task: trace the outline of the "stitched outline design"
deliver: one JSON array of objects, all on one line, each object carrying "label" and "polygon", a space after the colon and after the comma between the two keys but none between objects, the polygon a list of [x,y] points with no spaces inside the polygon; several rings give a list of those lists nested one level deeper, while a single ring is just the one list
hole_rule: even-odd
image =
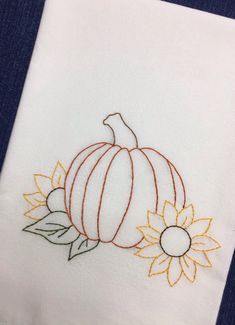
[{"label": "stitched outline design", "polygon": [[[51,176],[44,175],[39,173],[34,175],[34,179],[35,185],[37,189],[37,192],[28,193],[24,193],[23,196],[24,198],[30,206],[30,209],[24,213],[25,216],[33,220],[38,220],[44,215],[41,215],[41,210],[46,216],[46,206],[48,209],[47,201],[49,194],[54,190],[63,186],[66,173],[65,169],[61,162],[58,160],[52,172]],[[39,178],[44,179],[48,182],[46,189],[42,190],[40,185],[38,181]]]},{"label": "stitched outline design", "polygon": [[[149,271],[149,276],[167,273],[167,279],[170,286],[177,284],[183,275],[192,283],[196,278],[197,266],[211,267],[212,265],[206,253],[221,248],[220,244],[207,233],[210,227],[212,219],[208,218],[194,219],[194,209],[192,205],[186,206],[186,194],[184,182],[178,170],[167,158],[158,151],[149,147],[139,147],[137,137],[133,130],[127,125],[120,113],[114,113],[107,116],[103,121],[103,125],[108,126],[113,136],[113,142],[98,142],[87,147],[78,153],[72,161],[67,172],[59,160],[51,175],[35,174],[34,179],[37,191],[32,193],[24,193],[24,198],[31,207],[24,215],[35,220],[34,224],[27,225],[23,230],[40,236],[57,245],[70,245],[68,260],[96,248],[100,242],[105,243],[113,243],[116,247],[128,249],[134,247],[139,250],[134,255],[147,259],[152,259]],[[111,239],[106,241],[102,236],[100,228],[100,216],[103,200],[107,200],[105,189],[108,177],[112,177],[111,169],[118,155],[126,151],[129,158],[128,162],[130,170],[130,185],[127,196],[126,206],[118,224]],[[148,225],[136,226],[141,235],[138,240],[128,245],[117,239],[120,230],[125,224],[135,191],[135,186],[141,186],[136,182],[135,173],[135,164],[137,158],[133,155],[136,150],[147,163],[151,171],[153,184],[153,191],[152,198],[155,203],[155,212],[148,211],[147,216]],[[105,157],[111,159],[107,163],[99,197],[96,223],[97,229],[97,238],[92,238],[90,230],[86,228],[85,220],[86,216],[85,211],[87,192],[93,173],[100,168],[100,164]],[[167,181],[173,193],[172,203],[166,200],[163,208],[162,215],[159,214],[159,192],[158,179],[159,171],[149,155],[150,152],[160,158],[168,168],[171,182]],[[189,245],[181,255],[170,254],[164,247],[162,236],[168,228],[180,228],[186,232],[189,238]],[[81,198],[80,213],[75,217],[72,206],[75,199],[74,187],[80,185],[76,183],[78,175],[84,178],[83,172],[87,167],[85,162],[91,162],[90,171],[86,177]],[[175,210],[175,221],[169,225],[170,218],[167,214],[169,208]],[[179,189],[183,197],[182,210],[177,210]],[[156,228],[156,223],[152,225],[153,215],[158,219],[158,224],[163,226],[160,230]],[[191,230],[199,225],[204,224],[203,232]],[[146,251],[157,248],[161,250],[146,256]],[[109,158],[108,154],[113,148],[117,150]],[[179,269],[176,277],[172,272],[173,268]],[[182,215],[188,208],[192,215]],[[125,136],[120,136],[120,132],[125,132]],[[121,143],[125,138],[126,146]],[[175,182],[178,177],[179,183]],[[80,226],[76,225],[79,220]],[[56,199],[61,201],[56,203]],[[147,245],[143,246],[146,241]]]},{"label": "stitched outline design", "polygon": [[[192,242],[192,239],[189,234],[187,230],[182,227],[180,227],[176,225],[172,225],[164,229],[162,233],[160,234],[159,243],[160,246],[164,253],[171,257],[181,257],[183,256],[190,250]],[[186,232],[187,235],[189,239],[189,244],[187,248],[183,254],[179,255],[173,255],[166,252],[163,245],[162,244],[162,237],[165,232],[170,228],[175,228],[173,227],[178,228],[179,228]]]},{"label": "stitched outline design", "polygon": [[[108,146],[107,150],[95,161],[86,182],[82,200],[82,205],[81,209],[82,213],[81,227],[77,228],[79,232],[87,236],[91,240],[95,240],[99,239],[102,242],[109,242],[113,241],[116,246],[124,248],[130,248],[136,246],[137,242],[130,245],[120,245],[114,241],[117,235],[117,231],[115,235],[112,240],[107,241],[100,238],[99,218],[101,206],[103,198],[104,190],[106,182],[108,175],[107,171],[109,171],[110,165],[106,171],[103,184],[102,194],[99,200],[99,207],[97,213],[97,228],[98,238],[95,238],[85,230],[84,214],[84,210],[86,195],[90,177],[95,169],[99,168],[99,164],[105,156],[108,151],[115,146],[117,146],[118,140],[116,136],[114,136],[113,143],[101,142],[101,146],[95,149],[86,156],[80,164],[75,173],[72,184],[71,189],[69,196],[69,203],[68,212],[69,216],[75,227],[77,227],[76,221],[71,214],[71,210],[73,191],[76,178],[80,172],[82,173],[83,165],[88,158],[101,149],[106,145]],[[131,159],[132,176],[132,182],[134,179],[134,162],[132,158],[132,152],[137,149],[144,156],[151,168],[153,173],[153,180],[155,185],[156,193],[156,212],[157,210],[158,200],[158,196],[157,179],[156,172],[150,159],[147,155],[142,149],[151,150],[159,156],[164,159],[168,167],[171,176],[174,196],[174,200],[176,203],[176,194],[177,192],[175,183],[175,179],[172,171],[172,167],[174,169],[181,183],[184,200],[184,205],[186,200],[185,188],[181,177],[179,177],[179,173],[176,169],[174,165],[164,156],[154,149],[146,147],[144,148],[140,148],[136,147],[138,144],[137,138],[133,130],[128,127],[126,128],[130,132],[127,137],[133,137],[132,143],[135,147],[133,148],[122,147],[118,146],[119,150],[114,156],[112,160],[112,164],[122,149],[126,149],[128,152]],[[108,119],[111,117],[119,117],[123,124],[126,126],[128,125],[124,121],[118,112],[110,115],[103,121],[103,124],[110,127],[112,133],[116,133],[115,132],[114,128],[108,124]],[[119,225],[117,230],[120,230],[124,222],[124,220],[128,212],[131,203],[131,199],[128,203],[127,209],[124,214]],[[69,171],[71,170],[76,158],[72,162],[69,168]],[[131,182],[133,188],[130,190],[133,195],[134,189],[134,184]],[[67,176],[66,175],[65,185],[67,181]],[[79,153],[76,157],[79,157]],[[141,242],[141,239],[138,241]],[[66,193],[67,196],[67,190]]]},{"label": "stitched outline design", "polygon": [[[93,144],[85,148],[80,152],[76,156],[72,161],[67,172],[59,161],[58,161],[54,170],[51,176],[40,174],[35,174],[34,177],[38,192],[23,195],[27,201],[32,203],[32,209],[25,214],[36,220],[40,219],[46,213],[42,210],[46,208],[48,212],[55,212],[50,210],[48,202],[48,198],[54,193],[58,193],[57,189],[63,190],[65,186],[64,197],[64,202],[65,208],[62,210],[66,211],[71,223],[76,229],[79,234],[86,237],[89,241],[111,242],[118,247],[123,248],[131,248],[139,245],[144,238],[140,236],[139,240],[128,245],[118,241],[118,234],[120,230],[124,225],[125,218],[128,216],[129,209],[132,203],[133,194],[135,190],[135,186],[138,186],[135,181],[135,160],[132,154],[136,151],[140,152],[148,164],[152,172],[153,181],[155,190],[155,195],[153,192],[153,200],[155,197],[155,210],[157,211],[159,202],[158,193],[158,185],[156,169],[144,149],[148,150],[151,149],[158,155],[163,158],[168,166],[171,176],[175,203],[176,201],[176,188],[174,176],[172,171],[171,162],[158,152],[151,148],[139,148],[137,137],[133,130],[127,125],[120,113],[114,113],[109,115],[103,120],[103,124],[111,129],[113,136],[113,143],[101,142]],[[103,200],[106,195],[105,188],[108,177],[113,177],[110,175],[111,167],[120,153],[124,151],[125,149],[128,153],[131,172],[130,179],[129,199],[127,197],[127,205],[113,236],[110,240],[101,239],[99,219]],[[101,193],[99,200],[97,215],[97,230],[98,238],[94,238],[85,228],[84,213],[88,185],[91,177],[96,168],[99,168],[99,164],[109,151],[115,147],[119,148],[112,158],[106,170],[103,182]],[[87,177],[82,198],[81,211],[81,216],[77,216],[81,219],[81,226],[77,227],[77,222],[73,215],[72,208],[73,196],[75,183],[78,175],[83,172],[83,167],[89,159],[93,159],[94,153],[97,153],[96,161],[94,161],[90,172]],[[117,124],[114,128],[109,119],[118,121],[126,133],[126,137],[128,146],[118,146],[119,139],[118,134],[121,130],[116,130]],[[30,215],[36,209],[40,210],[39,218]],[[46,187],[41,188],[42,179],[48,183]],[[184,193],[184,202],[185,200],[185,193],[183,181],[181,182]],[[67,183],[70,182],[69,191],[66,191]],[[99,155],[100,150],[103,150],[106,146],[107,148],[104,152]],[[34,202],[32,202],[31,196],[35,195]],[[72,168],[77,169],[71,174]],[[179,173],[176,172],[179,178]]]},{"label": "stitched outline design", "polygon": [[[177,210],[173,203],[166,201],[161,215],[154,212],[148,211],[147,218],[148,224],[136,228],[142,233],[147,244],[139,248],[135,255],[141,258],[148,259],[152,259],[149,270],[149,277],[165,273],[167,274],[167,280],[170,286],[172,287],[177,284],[183,275],[191,282],[195,282],[198,265],[207,268],[212,266],[208,256],[208,252],[221,248],[221,245],[215,239],[208,235],[208,233],[212,220],[211,218],[207,218],[195,219],[193,206],[189,205],[181,210]],[[175,255],[167,253],[161,240],[164,232],[173,227],[183,229],[188,235],[190,239],[188,248],[186,246],[183,254]],[[185,221],[185,213],[191,221],[187,225]],[[172,213],[173,213],[175,222],[172,219]],[[177,242],[175,244],[177,247]]]}]

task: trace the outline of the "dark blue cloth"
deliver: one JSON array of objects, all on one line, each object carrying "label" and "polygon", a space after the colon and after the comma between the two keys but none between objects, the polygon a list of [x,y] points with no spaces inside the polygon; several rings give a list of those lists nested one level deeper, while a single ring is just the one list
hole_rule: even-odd
[{"label": "dark blue cloth", "polygon": [[[45,0],[0,0],[0,171],[5,156],[11,132],[14,122],[22,91],[38,30]],[[217,325],[235,325],[235,256],[234,254],[227,281],[220,309],[217,320]],[[235,18],[235,0],[164,0],[166,1],[206,11],[231,18]]]},{"label": "dark blue cloth", "polygon": [[220,15],[231,18],[235,18],[235,0],[164,0],[164,1],[189,7],[200,10],[209,12],[215,14]]},{"label": "dark blue cloth", "polygon": [[224,291],[222,300],[217,320],[217,325],[235,325],[235,252],[234,252],[226,284]]},{"label": "dark blue cloth", "polygon": [[0,0],[0,170],[1,170],[15,118],[27,72],[31,57],[39,26],[44,4],[44,0]]}]

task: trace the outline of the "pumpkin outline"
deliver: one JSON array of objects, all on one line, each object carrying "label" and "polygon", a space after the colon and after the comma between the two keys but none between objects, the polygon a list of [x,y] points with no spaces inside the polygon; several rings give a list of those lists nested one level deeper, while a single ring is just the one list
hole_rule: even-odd
[{"label": "pumpkin outline", "polygon": [[[131,154],[136,150],[144,156],[151,170],[153,176],[156,199],[155,206],[156,206],[154,211],[158,212],[159,199],[157,175],[158,175],[151,161],[146,152],[147,151],[151,151],[164,161],[167,165],[170,173],[174,196],[174,205],[176,205],[177,199],[177,192],[174,173],[173,175],[173,169],[179,180],[183,196],[183,200],[182,207],[184,207],[186,202],[186,192],[182,177],[171,161],[154,148],[146,147],[138,148],[138,139],[133,131],[125,122],[120,113],[114,113],[109,115],[103,120],[103,124],[110,127],[113,134],[113,143],[109,142],[98,142],[86,147],[77,154],[72,161],[66,174],[65,181],[65,194],[64,198],[66,210],[69,218],[71,222],[79,232],[90,240],[103,242],[104,243],[112,243],[116,246],[122,248],[130,248],[135,247],[143,240],[143,236],[138,242],[128,246],[123,246],[115,242],[115,240],[124,222],[132,201],[134,188],[135,174],[134,159]],[[124,213],[121,217],[115,232],[111,239],[107,240],[101,239],[102,235],[100,229],[100,216],[104,193],[109,172],[115,159],[120,153],[126,151],[129,157],[131,164],[131,189],[130,187],[128,202]],[[85,216],[84,212],[87,192],[87,187],[88,189],[90,179],[99,164],[105,156],[112,148],[116,148],[117,150],[109,162],[107,167],[102,185],[102,189],[99,198],[98,209],[96,218],[97,234],[97,238],[92,238],[87,229],[84,220]],[[77,224],[74,219],[75,219],[71,212],[72,208],[72,203],[75,183],[78,175],[83,166],[89,157],[106,146],[107,148],[96,160],[87,176],[82,197],[81,210],[81,216],[77,217],[81,219],[82,230]],[[130,131],[133,136],[136,146],[132,148],[124,147],[116,143],[116,139],[115,132],[111,126],[107,124],[107,119],[114,116],[118,116],[124,124]],[[86,151],[92,149],[82,160],[78,166],[73,177],[72,184],[69,191],[69,197],[68,199],[67,186],[67,181],[71,171],[80,155],[81,155]]]}]

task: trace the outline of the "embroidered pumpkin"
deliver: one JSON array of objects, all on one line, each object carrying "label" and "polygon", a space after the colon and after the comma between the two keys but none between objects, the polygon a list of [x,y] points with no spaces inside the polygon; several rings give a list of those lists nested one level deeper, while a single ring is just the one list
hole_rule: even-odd
[{"label": "embroidered pumpkin", "polygon": [[155,149],[146,147],[139,148],[136,135],[125,122],[119,113],[110,114],[102,123],[111,129],[113,136],[113,143],[102,142],[94,144],[82,150],[73,160],[69,168],[65,181],[65,205],[69,218],[78,231],[89,239],[107,243],[111,242],[117,246],[127,248],[136,246],[142,239],[140,232],[135,227],[145,222],[147,210],[161,212],[165,200],[171,201],[181,209],[185,204],[185,191],[182,179],[175,167],[171,162]]}]

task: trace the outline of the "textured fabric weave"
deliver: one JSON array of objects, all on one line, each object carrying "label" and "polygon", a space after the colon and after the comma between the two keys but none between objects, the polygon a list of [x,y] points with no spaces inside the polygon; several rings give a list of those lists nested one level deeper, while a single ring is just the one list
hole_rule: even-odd
[{"label": "textured fabric weave", "polygon": [[15,118],[21,95],[32,53],[44,5],[44,0],[1,0],[0,3],[0,171],[2,166]]},{"label": "textured fabric weave", "polygon": [[[218,314],[217,325],[231,325],[235,324],[235,252],[232,260],[230,269],[222,300],[220,309]],[[200,10],[227,17],[235,19],[235,0],[222,0],[224,1],[218,0],[164,0],[164,1],[180,5],[189,7]]]},{"label": "textured fabric weave", "polygon": [[164,1],[172,3],[189,7],[200,10],[227,17],[231,18],[235,18],[235,1],[233,0],[164,0]]},{"label": "textured fabric weave", "polygon": [[[40,0],[11,1],[3,0],[0,4],[0,168],[2,166],[19,102],[24,82],[32,53],[43,8],[44,1]],[[218,317],[218,324],[224,324],[229,325],[235,323],[234,292],[235,262],[233,257],[233,260],[226,286],[219,316]],[[177,1],[167,1],[175,3],[233,18],[235,18],[235,5],[234,1],[221,1],[217,0],[211,1]]]}]

